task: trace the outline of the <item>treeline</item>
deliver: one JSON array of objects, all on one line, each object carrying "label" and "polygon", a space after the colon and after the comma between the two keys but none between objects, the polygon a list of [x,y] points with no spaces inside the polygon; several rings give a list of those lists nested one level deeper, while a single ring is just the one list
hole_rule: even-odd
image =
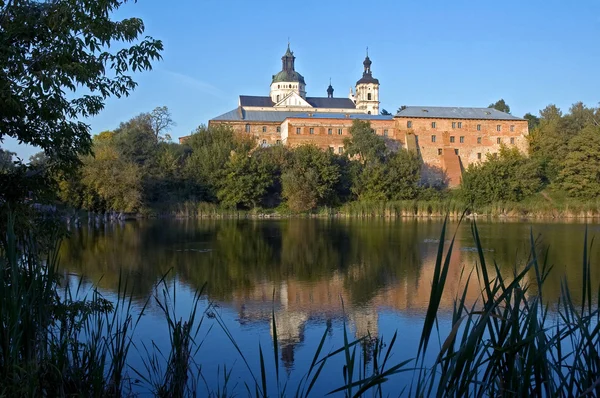
[{"label": "treeline", "polygon": [[[94,211],[107,211],[142,212],[188,201],[214,203],[224,208],[250,209],[258,207],[288,209],[295,212],[308,211],[320,206],[338,206],[351,200],[391,200],[414,199],[424,194],[430,195],[430,189],[420,186],[420,160],[408,151],[394,152],[387,147],[383,137],[375,135],[368,122],[356,120],[350,130],[351,136],[345,143],[347,154],[339,155],[309,145],[293,148],[281,146],[257,147],[252,138],[235,133],[226,126],[200,127],[181,145],[169,142],[162,136],[172,122],[159,124],[155,121],[158,116],[170,120],[167,108],[161,108],[149,114],[142,114],[120,125],[116,130],[103,132],[93,137],[93,155],[81,156],[81,167],[68,174],[61,173],[55,177],[59,199],[69,206]],[[33,158],[31,163],[40,167],[46,160],[42,154]]]},{"label": "treeline", "polygon": [[550,192],[557,191],[577,200],[589,200],[598,198],[600,194],[600,108],[589,108],[580,102],[573,105],[565,115],[553,104],[540,111],[539,117],[530,114],[524,115],[529,123],[529,154],[523,154],[514,149],[503,147],[498,155],[488,155],[486,162],[469,166],[464,172],[459,194],[467,203],[477,206],[502,201],[518,202],[543,190]]},{"label": "treeline", "polygon": [[[256,146],[253,138],[235,133],[226,126],[199,127],[182,145],[172,143],[166,132],[174,125],[167,107],[161,107],[123,123],[113,131],[105,131],[93,137],[93,154],[80,156],[81,167],[66,171],[62,168],[54,168],[42,153],[31,158],[30,167],[50,170],[55,193],[59,200],[70,207],[96,211],[149,212],[172,211],[175,205],[186,203],[211,203],[223,209],[243,209],[266,208],[297,212],[309,211],[319,207],[337,207],[350,202],[381,202],[407,200],[439,201],[447,199],[475,209],[499,202],[519,202],[537,193],[557,191],[576,200],[594,200],[600,193],[600,110],[577,103],[565,115],[553,104],[542,110],[539,117],[529,114],[525,116],[530,125],[530,151],[525,155],[514,148],[502,147],[498,154],[489,155],[485,162],[471,165],[465,169],[460,189],[449,191],[442,186],[425,186],[421,178],[422,161],[410,151],[393,151],[384,138],[375,134],[367,121],[355,120],[345,141],[345,153],[340,155],[309,145],[292,148],[281,146]],[[11,153],[1,152],[2,170],[9,170]],[[503,102],[504,110],[510,109]]]}]

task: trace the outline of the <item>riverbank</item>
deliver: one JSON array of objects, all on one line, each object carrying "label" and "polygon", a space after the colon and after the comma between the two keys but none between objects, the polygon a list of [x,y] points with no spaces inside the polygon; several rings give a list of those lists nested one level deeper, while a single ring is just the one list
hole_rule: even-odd
[{"label": "riverbank", "polygon": [[352,202],[336,207],[322,207],[309,212],[295,213],[284,207],[271,209],[257,208],[249,210],[228,209],[212,203],[192,202],[157,207],[141,214],[140,217],[206,218],[226,218],[251,219],[274,218],[306,217],[323,218],[405,218],[414,217],[419,218],[442,217],[460,218],[464,214],[469,217],[477,218],[512,219],[593,219],[600,218],[600,201],[590,202],[576,202],[568,200],[555,201],[551,202],[546,200],[542,201],[532,198],[532,200],[520,202],[500,202],[488,205],[473,207],[462,201],[451,199],[428,201],[360,202]]}]

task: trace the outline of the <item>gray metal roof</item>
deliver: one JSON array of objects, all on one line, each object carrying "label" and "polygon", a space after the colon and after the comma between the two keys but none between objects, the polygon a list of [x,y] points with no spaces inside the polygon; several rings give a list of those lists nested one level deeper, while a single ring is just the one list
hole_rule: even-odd
[{"label": "gray metal roof", "polygon": [[317,97],[307,97],[306,101],[314,107],[317,108],[324,108],[347,109],[355,109],[356,107],[354,102],[348,98],[339,98]]},{"label": "gray metal roof", "polygon": [[238,108],[216,117],[210,120],[219,121],[253,121],[276,122],[282,122],[289,117],[298,115],[300,112],[274,111],[247,111],[238,107]]},{"label": "gray metal roof", "polygon": [[303,118],[325,119],[330,118],[339,119],[343,119],[350,118],[348,119],[371,120],[392,120],[394,116],[388,115],[374,115],[358,113],[352,113],[348,114],[340,113],[334,113],[321,112],[309,114],[305,113],[295,115],[292,117]]},{"label": "gray metal roof", "polygon": [[252,96],[240,95],[240,106],[263,107],[272,107],[274,104],[269,96]]},{"label": "gray metal roof", "polygon": [[[310,105],[316,108],[352,109],[355,109],[355,105],[353,101],[348,98],[338,98],[316,97],[307,97],[306,100]],[[240,95],[240,105],[243,107],[273,107],[274,104],[269,96],[250,96]]]},{"label": "gray metal roof", "polygon": [[397,117],[433,118],[465,119],[500,120],[525,120],[492,108],[480,108],[458,107],[441,107],[419,106],[409,106],[396,114]]},{"label": "gray metal roof", "polygon": [[281,111],[260,111],[244,110],[239,107],[212,119],[211,120],[217,121],[247,121],[282,122],[286,119],[291,117],[300,118],[309,118],[322,119],[327,118],[342,119],[379,120],[391,120],[394,118],[390,115],[349,114],[349,118],[345,116],[348,114],[340,113],[317,112],[309,114],[305,112]]}]

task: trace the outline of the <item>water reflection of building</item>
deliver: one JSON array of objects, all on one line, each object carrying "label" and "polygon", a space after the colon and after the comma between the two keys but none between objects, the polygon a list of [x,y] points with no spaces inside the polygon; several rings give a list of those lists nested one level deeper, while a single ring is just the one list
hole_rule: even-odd
[{"label": "water reflection of building", "polygon": [[[353,292],[367,276],[368,266],[358,264],[351,266],[344,271],[336,271],[328,278],[315,281],[305,281],[293,278],[277,283],[266,281],[256,284],[253,289],[234,292],[230,305],[239,308],[240,318],[243,322],[268,322],[272,324],[272,316],[274,308],[278,339],[282,347],[282,359],[287,366],[292,366],[293,362],[294,347],[304,341],[304,332],[307,322],[316,321],[322,324],[333,319],[340,319],[345,315],[349,329],[353,331],[356,338],[368,336],[372,338],[378,337],[379,327],[379,313],[381,309],[388,308],[421,321],[429,303],[431,284],[435,270],[437,243],[426,244],[424,257],[418,272],[412,273],[397,272],[397,276],[393,281],[378,288],[373,295],[361,302],[353,296]],[[445,288],[439,310],[446,313],[452,311],[454,300],[462,294],[468,276],[475,261],[475,254],[455,248],[450,261]],[[470,306],[479,299],[481,290],[474,272],[466,292],[466,305]]]}]

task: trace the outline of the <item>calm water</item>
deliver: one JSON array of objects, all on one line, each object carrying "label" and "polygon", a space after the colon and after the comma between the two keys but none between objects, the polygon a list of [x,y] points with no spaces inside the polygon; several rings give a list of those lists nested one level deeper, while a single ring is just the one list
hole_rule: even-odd
[{"label": "calm water", "polygon": [[[350,335],[380,337],[388,341],[397,329],[400,337],[394,353],[395,362],[414,357],[427,304],[442,224],[440,220],[410,220],[390,221],[290,219],[277,221],[245,220],[204,221],[200,220],[131,222],[97,227],[84,226],[63,243],[60,254],[63,267],[73,279],[83,277],[87,283],[97,285],[108,298],[117,291],[120,269],[135,289],[136,304],[140,307],[154,294],[156,281],[166,274],[170,285],[177,289],[177,312],[183,316],[190,310],[192,293],[208,282],[202,310],[210,301],[257,372],[259,362],[257,353],[259,341],[266,350],[267,367],[274,370],[271,337],[272,313],[274,309],[280,343],[281,380],[288,382],[292,391],[307,370],[323,332],[329,328],[325,351],[341,346],[344,313]],[[549,263],[555,265],[544,288],[545,299],[556,301],[559,295],[561,278],[566,276],[575,298],[580,293],[581,267],[585,225],[578,223],[479,222],[478,227],[489,265],[495,261],[506,275],[526,263],[530,250],[530,235],[532,231],[540,255],[548,254]],[[200,333],[204,342],[196,356],[210,389],[217,388],[219,366],[233,367],[237,393],[245,395],[243,383],[251,377],[232,344],[212,318],[206,318]],[[461,275],[464,267],[469,272],[478,260],[468,221],[460,225],[450,223],[450,233],[456,232],[456,242],[441,310],[441,331],[447,330],[453,301],[462,286]],[[136,332],[135,340],[155,343],[165,351],[169,345],[164,318],[155,302],[151,299],[149,307]],[[316,397],[342,384],[342,356],[327,366],[328,373],[316,386]],[[478,297],[479,287],[472,282],[467,299],[473,301]],[[589,237],[600,235],[600,225],[588,225]],[[600,273],[592,269],[592,286],[600,286]],[[600,256],[600,250],[596,244],[591,250],[593,265]],[[131,365],[140,366],[140,358],[134,353]]]}]

